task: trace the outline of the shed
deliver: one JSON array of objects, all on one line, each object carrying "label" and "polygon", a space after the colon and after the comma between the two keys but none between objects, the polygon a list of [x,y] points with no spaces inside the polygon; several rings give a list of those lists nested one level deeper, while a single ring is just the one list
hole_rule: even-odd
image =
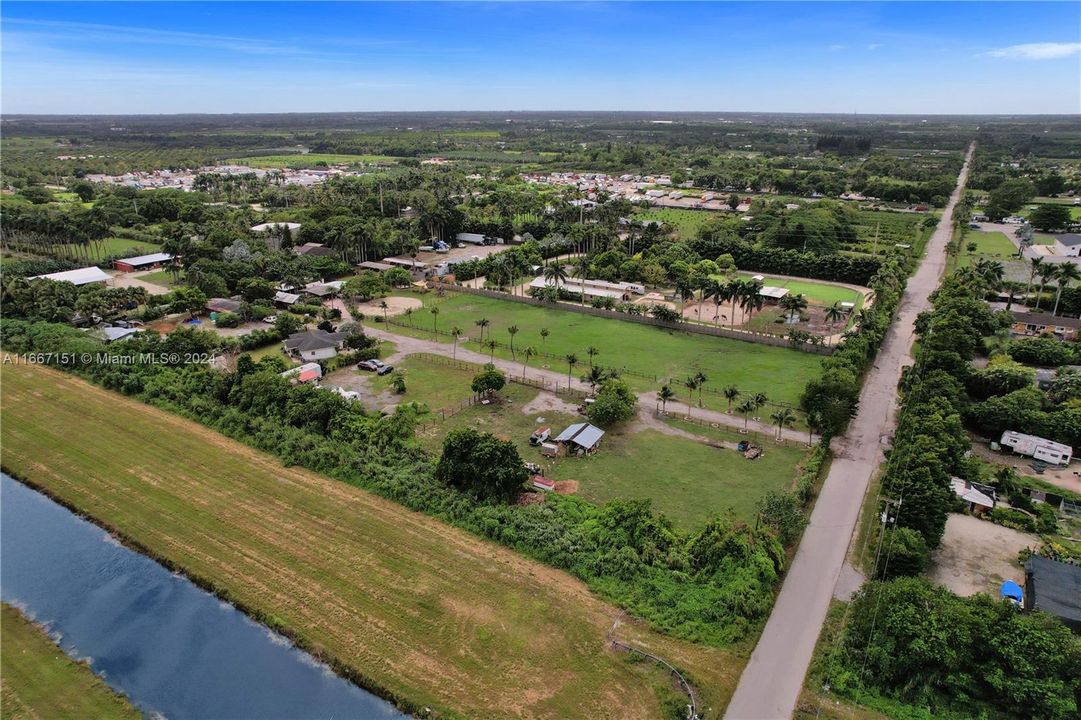
[{"label": "shed", "polygon": [[290,306],[296,304],[300,298],[299,294],[290,293],[282,291],[276,291],[274,298],[274,302],[276,303]]},{"label": "shed", "polygon": [[604,435],[604,431],[588,423],[576,423],[565,429],[559,436],[555,438],[555,442],[590,453],[595,451]]},{"label": "shed", "polygon": [[980,513],[995,508],[995,502],[994,491],[986,486],[980,486],[958,477],[952,477],[951,482],[951,487],[954,493],[968,504],[969,510],[974,513]]},{"label": "shed", "polygon": [[777,302],[789,294],[789,290],[786,288],[771,286],[764,286],[759,292],[758,294],[770,302]]},{"label": "shed", "polygon": [[27,279],[44,279],[59,282],[69,282],[77,286],[100,282],[104,283],[110,280],[110,276],[96,266],[87,267],[35,276]]},{"label": "shed", "polygon": [[1032,555],[1025,563],[1025,595],[1024,606],[1026,610],[1040,610],[1056,616],[1076,632],[1081,632],[1081,567],[1050,559],[1037,555]]},{"label": "shed", "polygon": [[318,257],[334,257],[338,256],[338,252],[320,243],[315,243],[309,242],[293,249],[294,254],[301,256]]},{"label": "shed", "polygon": [[242,301],[238,299],[228,298],[209,298],[205,306],[208,311],[223,313],[223,312],[238,313],[241,307]]},{"label": "shed", "polygon": [[377,262],[373,261],[366,261],[358,264],[357,267],[361,269],[368,270],[378,273],[382,273],[393,268],[395,266],[388,263]]},{"label": "shed", "polygon": [[173,259],[173,255],[162,252],[127,258],[114,261],[114,266],[116,270],[123,272],[130,272],[158,267],[163,263],[169,262]]},{"label": "shed", "polygon": [[110,343],[126,339],[141,331],[135,328],[127,327],[106,326],[90,331],[92,335],[102,340],[106,343]]},{"label": "shed", "polygon": [[319,380],[322,376],[322,368],[317,362],[310,362],[282,372],[281,376],[296,382],[304,383]]}]

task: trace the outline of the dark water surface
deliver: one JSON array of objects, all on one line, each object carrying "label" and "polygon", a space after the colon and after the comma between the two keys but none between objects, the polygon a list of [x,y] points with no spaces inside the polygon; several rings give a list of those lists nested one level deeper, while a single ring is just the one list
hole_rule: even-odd
[{"label": "dark water surface", "polygon": [[128,696],[144,713],[173,719],[196,718],[209,720],[281,718],[295,719],[384,718],[404,717],[391,705],[344,680],[276,634],[148,558],[118,544],[107,533],[35,491],[2,474],[0,494],[0,596],[60,637],[60,645],[71,656],[88,659],[109,685]]}]

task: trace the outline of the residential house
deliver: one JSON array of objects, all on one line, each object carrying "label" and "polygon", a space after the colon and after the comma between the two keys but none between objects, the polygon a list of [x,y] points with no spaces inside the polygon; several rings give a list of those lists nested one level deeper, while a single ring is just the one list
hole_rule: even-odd
[{"label": "residential house", "polygon": [[242,300],[239,296],[232,298],[209,298],[205,307],[207,311],[212,312],[223,313],[227,312],[232,313],[238,313],[242,305]]},{"label": "residential house", "polygon": [[1081,319],[1058,316],[1047,313],[1035,313],[1014,311],[1011,333],[1016,336],[1028,336],[1053,335],[1065,341],[1075,340],[1081,327]]},{"label": "residential house", "polygon": [[1081,234],[1063,234],[1055,236],[1054,246],[1056,255],[1070,257],[1081,257]]},{"label": "residential house", "polygon": [[293,247],[293,253],[300,256],[315,257],[338,257],[338,252],[320,243],[313,243],[309,242],[297,247]]},{"label": "residential house", "polygon": [[293,333],[282,343],[288,354],[310,361],[329,359],[337,355],[347,337],[347,333],[334,332],[332,333],[319,329]]},{"label": "residential house", "polygon": [[300,300],[300,295],[279,290],[275,294],[273,302],[277,305],[285,307],[290,307],[296,304]]}]

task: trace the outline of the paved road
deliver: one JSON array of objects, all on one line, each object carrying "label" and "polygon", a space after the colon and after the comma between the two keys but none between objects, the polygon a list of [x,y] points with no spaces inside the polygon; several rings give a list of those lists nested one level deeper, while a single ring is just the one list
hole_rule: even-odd
[{"label": "paved road", "polygon": [[937,286],[946,264],[946,246],[950,239],[952,212],[966,180],[973,150],[971,146],[956,188],[927,247],[923,261],[907,285],[896,322],[891,326],[861,394],[859,411],[848,432],[834,447],[836,455],[805,533],[771,615],[724,716],[730,720],[777,720],[792,716],[859,514],[869,481],[882,459],[881,438],[894,429],[896,389],[903,366],[911,362],[910,353],[914,335],[913,323],[918,313],[929,307],[929,295]]}]

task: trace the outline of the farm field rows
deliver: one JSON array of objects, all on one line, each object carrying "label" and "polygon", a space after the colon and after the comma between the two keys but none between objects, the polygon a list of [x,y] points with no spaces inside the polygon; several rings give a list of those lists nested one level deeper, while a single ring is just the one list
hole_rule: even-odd
[{"label": "farm field rows", "polygon": [[288,167],[309,168],[320,162],[330,165],[347,164],[395,163],[399,159],[389,156],[364,154],[360,155],[325,153],[298,154],[283,154],[233,158],[226,161],[226,164],[244,165],[256,168],[271,168]]},{"label": "farm field rows", "polygon": [[[790,485],[806,452],[803,447],[778,445],[759,437],[725,433],[729,441],[752,438],[767,450],[762,457],[751,462],[732,450],[715,448],[690,438],[659,432],[632,421],[607,432],[598,453],[586,458],[569,457],[551,460],[542,458],[537,448],[529,445],[528,438],[535,428],[548,425],[556,435],[570,424],[585,420],[567,400],[531,387],[508,383],[493,404],[468,406],[443,420],[438,411],[418,429],[418,437],[426,448],[437,455],[444,437],[453,429],[468,427],[513,441],[524,460],[540,464],[548,476],[557,481],[576,481],[578,495],[599,505],[616,498],[645,499],[683,530],[698,529],[713,515],[731,512],[741,521],[753,523],[758,500],[769,490],[779,490]],[[397,366],[405,371],[407,391],[394,397],[397,402],[417,401],[436,411],[444,407],[454,408],[471,397],[470,380],[482,367],[458,368],[420,356],[411,356]],[[368,376],[372,388],[389,393],[389,376]],[[703,429],[683,422],[685,431],[698,434]]]},{"label": "farm field rows", "polygon": [[4,602],[0,611],[0,627],[2,631],[2,650],[0,654],[0,701],[3,707],[2,717],[6,720],[29,720],[37,718],[94,718],[98,720],[134,720],[143,716],[123,696],[113,691],[86,665],[72,660],[52,640],[43,629],[33,623],[14,607]]},{"label": "farm field rows", "polygon": [[[605,648],[604,638],[618,610],[594,597],[576,579],[348,485],[296,468],[284,468],[275,460],[187,420],[100,389],[63,373],[36,366],[7,366],[2,369],[4,467],[129,539],[151,554],[166,559],[310,647],[394,695],[434,709],[440,717],[658,717],[672,694],[664,675],[652,665],[631,662]],[[732,652],[671,640],[631,623],[625,632],[658,653],[674,659],[701,689],[703,705],[723,708],[745,660]]]},{"label": "farm field rows", "polygon": [[[771,401],[796,405],[806,382],[817,376],[822,357],[783,347],[776,347],[737,340],[682,332],[562,310],[473,295],[451,293],[441,299],[432,294],[421,296],[425,307],[398,322],[412,322],[415,327],[391,326],[393,332],[431,338],[432,316],[428,309],[438,305],[437,328],[447,331],[456,324],[472,340],[466,344],[473,350],[482,350],[475,341],[479,332],[474,322],[484,317],[490,323],[484,334],[506,344],[511,340],[507,328],[517,325],[516,348],[531,346],[557,357],[549,359],[539,355],[529,362],[534,366],[550,365],[552,370],[566,372],[565,354],[574,353],[580,362],[574,373],[580,376],[588,364],[587,348],[594,345],[599,351],[595,363],[656,377],[656,381],[628,374],[623,377],[636,390],[654,390],[668,378],[675,381],[701,370],[714,390],[734,384],[745,393],[765,392]],[[495,350],[498,357],[512,358],[508,347]],[[540,328],[547,328],[551,334],[542,342]],[[436,336],[449,343],[449,336]]]}]

